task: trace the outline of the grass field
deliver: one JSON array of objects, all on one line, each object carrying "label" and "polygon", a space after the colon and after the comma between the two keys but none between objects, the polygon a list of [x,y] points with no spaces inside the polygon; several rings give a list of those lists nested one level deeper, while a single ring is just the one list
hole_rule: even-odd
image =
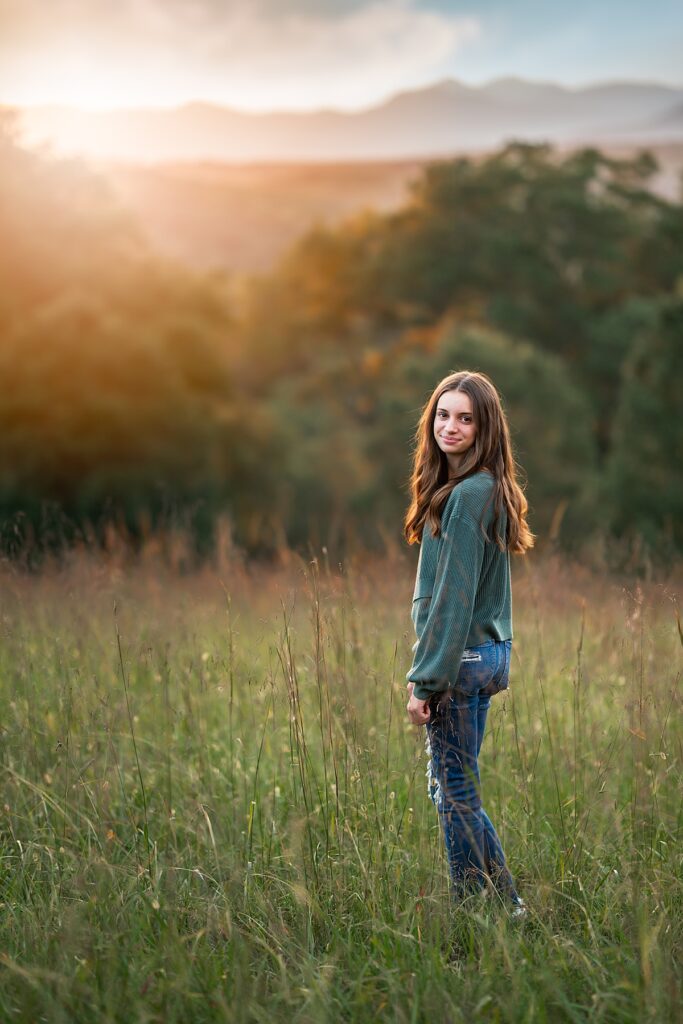
[{"label": "grass field", "polygon": [[66,566],[29,577],[6,565],[0,570],[0,691],[2,721],[0,1021],[61,1022],[573,1021],[666,1022],[680,1019],[682,966],[680,627],[675,610],[681,575],[660,583],[607,579],[551,559],[515,562],[513,667],[510,692],[494,697],[481,756],[483,796],[530,914],[527,921],[512,921],[494,899],[472,899],[455,914],[447,903],[447,873],[435,809],[427,797],[424,731],[407,722],[405,679],[413,636],[409,613],[416,551],[369,562],[356,558],[340,568],[293,556],[277,570],[224,561],[209,571],[186,573],[166,567],[152,553],[137,566],[78,554]]}]

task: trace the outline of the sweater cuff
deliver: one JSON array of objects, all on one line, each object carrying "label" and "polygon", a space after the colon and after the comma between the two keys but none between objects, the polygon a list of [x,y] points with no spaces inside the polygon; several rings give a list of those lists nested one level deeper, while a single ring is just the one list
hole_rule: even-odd
[{"label": "sweater cuff", "polygon": [[419,700],[427,700],[435,693],[443,693],[444,689],[431,688],[427,685],[419,683],[414,683],[413,694],[414,697]]}]

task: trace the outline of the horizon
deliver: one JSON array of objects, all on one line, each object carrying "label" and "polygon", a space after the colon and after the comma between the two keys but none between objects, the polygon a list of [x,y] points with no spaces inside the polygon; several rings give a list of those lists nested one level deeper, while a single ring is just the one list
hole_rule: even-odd
[{"label": "horizon", "polygon": [[0,110],[15,110],[21,112],[51,109],[67,110],[87,114],[99,114],[128,112],[135,113],[174,111],[195,107],[214,108],[251,116],[271,115],[356,114],[379,108],[402,94],[425,92],[442,85],[454,84],[476,92],[506,82],[515,82],[539,88],[550,88],[576,94],[593,90],[622,87],[659,88],[674,91],[683,91],[683,81],[676,83],[659,79],[617,78],[597,79],[579,84],[570,84],[550,79],[535,79],[524,75],[501,74],[479,83],[468,82],[455,76],[444,76],[415,87],[399,87],[377,100],[353,107],[345,107],[328,105],[305,108],[277,106],[259,109],[243,107],[198,96],[170,103],[111,105],[93,105],[59,102],[9,103],[0,100]]}]

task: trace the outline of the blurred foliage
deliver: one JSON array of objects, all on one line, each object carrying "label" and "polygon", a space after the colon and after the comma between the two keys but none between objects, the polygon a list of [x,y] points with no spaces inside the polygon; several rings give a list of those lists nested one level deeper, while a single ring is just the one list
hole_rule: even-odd
[{"label": "blurred foliage", "polygon": [[683,487],[681,477],[683,462],[683,418],[681,414],[681,387],[683,380],[683,297],[678,296],[652,305],[652,318],[637,337],[623,368],[619,405],[614,424],[613,441],[608,464],[607,492],[611,503],[611,522],[615,533],[630,535],[634,542],[661,546],[671,557],[683,549]]},{"label": "blurred foliage", "polygon": [[504,395],[518,457],[527,477],[533,529],[544,539],[577,549],[593,538],[625,537],[643,553],[680,551],[683,489],[673,467],[682,447],[677,413],[682,335],[683,206],[665,201],[647,188],[657,165],[649,155],[618,161],[589,148],[560,157],[546,146],[514,144],[487,158],[438,161],[423,171],[403,209],[391,214],[364,213],[333,229],[321,226],[303,236],[273,273],[237,284],[222,273],[198,275],[157,256],[97,176],[83,164],[21,149],[6,119],[0,132],[0,365],[0,541],[6,551],[29,533],[39,551],[58,509],[74,538],[84,524],[119,519],[134,538],[178,515],[195,531],[198,550],[210,550],[216,516],[228,513],[236,541],[253,554],[270,554],[284,545],[326,544],[336,555],[359,539],[375,545],[400,541],[414,431],[422,404],[440,377],[460,367],[484,370]]},{"label": "blurred foliage", "polygon": [[[179,519],[198,529],[200,545],[210,546],[211,523],[217,514],[228,512],[238,532],[249,535],[253,504],[268,488],[258,473],[264,437],[260,423],[234,381],[230,356],[240,344],[225,282],[214,276],[199,277],[157,259],[95,176],[78,162],[54,160],[21,150],[6,127],[0,146],[0,229],[8,243],[2,250],[0,280],[1,339],[0,348],[0,502],[3,546],[10,549],[28,534],[40,540],[46,533],[71,540],[85,522],[99,523],[101,534],[109,517],[124,523],[133,540],[147,529]],[[17,515],[21,524],[21,537],[15,541]],[[46,506],[52,527],[45,528]]]}]

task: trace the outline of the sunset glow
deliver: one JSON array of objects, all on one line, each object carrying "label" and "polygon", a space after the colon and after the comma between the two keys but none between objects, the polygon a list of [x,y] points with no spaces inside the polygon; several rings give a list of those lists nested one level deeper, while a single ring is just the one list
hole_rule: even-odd
[{"label": "sunset glow", "polygon": [[[0,45],[0,102],[25,106],[61,104],[86,109],[168,107],[199,100],[251,111],[275,109],[304,110],[328,105],[340,109],[355,109],[380,101],[398,89],[428,84],[462,47],[475,41],[481,32],[477,18],[456,16],[435,10],[420,10],[404,0],[380,0],[343,9],[333,20],[322,12],[282,13],[232,6],[158,4],[129,5],[125,14],[103,8],[96,17],[85,4],[78,18],[78,2],[64,10],[74,21],[73,32],[56,23],[51,34],[48,22],[34,25],[37,36],[29,50],[6,39]],[[17,30],[23,16],[17,7]]]},{"label": "sunset glow", "polygon": [[[6,96],[5,102],[22,107],[49,105],[66,106],[79,110],[89,111],[140,107],[148,104],[141,102],[140,83],[115,68],[109,69],[95,59],[78,55],[70,58],[47,58],[39,78],[18,81],[14,90]],[[173,106],[179,101],[181,93],[174,93],[167,85],[157,93],[149,95],[149,102],[156,107]]]}]

